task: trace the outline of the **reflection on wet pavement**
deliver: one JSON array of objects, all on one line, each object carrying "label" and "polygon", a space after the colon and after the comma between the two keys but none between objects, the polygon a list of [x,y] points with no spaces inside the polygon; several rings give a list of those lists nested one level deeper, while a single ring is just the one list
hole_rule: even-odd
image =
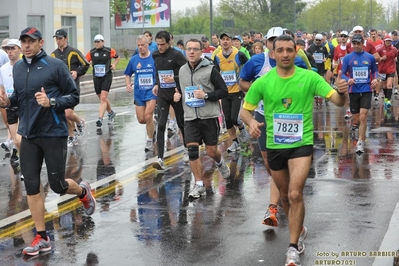
[{"label": "reflection on wet pavement", "polygon": [[[86,216],[76,198],[61,197],[48,190],[47,182],[43,181],[42,195],[47,201],[46,229],[54,246],[50,253],[28,258],[21,256],[21,249],[31,241],[35,233],[27,210],[26,195],[17,165],[3,164],[1,174],[4,181],[0,188],[0,196],[7,205],[0,209],[0,251],[8,265],[115,265],[115,258],[123,265],[201,265],[207,261],[209,265],[275,265],[274,261],[281,261],[286,243],[281,243],[288,233],[286,215],[280,215],[280,225],[278,229],[271,229],[262,225],[261,221],[268,201],[270,182],[255,139],[243,144],[239,153],[225,153],[228,144],[226,134],[221,135],[219,147],[230,169],[230,179],[224,180],[216,169],[214,161],[201,150],[206,197],[192,201],[187,198],[193,183],[190,168],[182,162],[183,150],[179,135],[175,134],[166,140],[167,151],[165,163],[168,167],[167,171],[161,173],[150,166],[156,158],[157,152],[144,152],[144,127],[138,124],[132,113],[126,109],[126,98],[117,96],[120,101],[116,105],[118,115],[113,127],[104,127],[98,132],[93,124],[87,125],[87,133],[78,145],[68,150],[66,177],[79,181],[86,180],[96,186],[97,210],[92,217]],[[330,198],[338,195],[344,207],[354,213],[361,208],[362,216],[351,215],[352,224],[347,227],[347,235],[361,226],[362,230],[375,229],[374,218],[365,214],[376,211],[375,198],[381,197],[372,185],[372,181],[397,180],[398,162],[399,104],[394,98],[392,109],[387,111],[374,103],[368,118],[369,129],[364,153],[359,155],[354,152],[357,140],[357,132],[350,130],[350,121],[344,121],[345,110],[336,108],[327,103],[314,107],[314,160],[303,194],[310,200],[309,208],[324,215],[319,219],[320,225],[340,223],[340,219],[335,216],[336,208],[331,214],[320,208],[331,203]],[[92,109],[91,103],[88,99],[82,108]],[[311,261],[315,252],[305,256],[305,261]],[[320,195],[327,185],[330,192]],[[242,253],[252,256],[253,260],[249,261]],[[321,236],[312,234],[310,240]],[[265,249],[272,258],[269,262]],[[333,232],[326,232],[326,236],[331,236]],[[43,178],[47,174],[43,168]]]}]

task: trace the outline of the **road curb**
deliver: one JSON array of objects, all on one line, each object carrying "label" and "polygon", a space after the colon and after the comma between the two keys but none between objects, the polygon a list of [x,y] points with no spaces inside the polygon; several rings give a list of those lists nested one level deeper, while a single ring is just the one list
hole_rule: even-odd
[{"label": "road curb", "polygon": [[[379,251],[383,254],[382,252],[393,252],[398,250],[399,246],[399,242],[398,238],[399,234],[399,202],[398,202],[391,218],[388,229],[387,230],[379,249]],[[386,256],[383,255],[376,257],[372,266],[390,266],[394,265],[394,257],[386,255]]]}]

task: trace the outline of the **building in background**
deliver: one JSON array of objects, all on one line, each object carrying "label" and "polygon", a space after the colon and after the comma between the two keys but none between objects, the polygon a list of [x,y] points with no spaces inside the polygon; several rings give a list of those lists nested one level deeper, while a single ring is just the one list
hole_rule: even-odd
[{"label": "building in background", "polygon": [[93,39],[95,35],[102,34],[105,39],[105,43],[111,44],[110,27],[110,9],[109,0],[15,0],[10,3],[1,5],[0,14],[0,42],[6,38],[19,38],[20,32],[27,27],[32,26],[38,28],[41,32],[45,41],[44,48],[48,53],[58,47],[53,39],[54,32],[58,29],[62,28],[68,31],[69,45],[77,48],[83,52],[89,51],[93,45]]}]

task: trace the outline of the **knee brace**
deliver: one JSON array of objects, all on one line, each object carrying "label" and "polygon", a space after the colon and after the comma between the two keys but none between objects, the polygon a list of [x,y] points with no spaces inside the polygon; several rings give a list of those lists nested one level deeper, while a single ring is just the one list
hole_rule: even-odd
[{"label": "knee brace", "polygon": [[199,146],[188,146],[187,149],[188,149],[188,153],[189,159],[190,161],[194,161],[198,159],[199,157]]}]

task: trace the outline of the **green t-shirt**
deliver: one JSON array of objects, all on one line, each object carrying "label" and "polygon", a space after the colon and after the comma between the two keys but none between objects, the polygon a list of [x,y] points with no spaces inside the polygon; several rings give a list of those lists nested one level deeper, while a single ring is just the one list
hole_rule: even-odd
[{"label": "green t-shirt", "polygon": [[247,58],[250,59],[251,57],[250,53],[249,52],[245,47],[241,46],[240,49],[240,51],[244,53]]},{"label": "green t-shirt", "polygon": [[245,97],[244,108],[248,109],[246,105],[256,106],[260,100],[264,100],[264,106],[265,120],[267,127],[267,149],[281,149],[301,147],[307,145],[313,145],[313,108],[314,96],[318,95],[325,98],[329,98],[335,91],[318,73],[304,69],[295,66],[295,72],[292,76],[285,78],[281,78],[277,73],[277,69],[273,68],[270,72],[259,78],[253,83]]}]

